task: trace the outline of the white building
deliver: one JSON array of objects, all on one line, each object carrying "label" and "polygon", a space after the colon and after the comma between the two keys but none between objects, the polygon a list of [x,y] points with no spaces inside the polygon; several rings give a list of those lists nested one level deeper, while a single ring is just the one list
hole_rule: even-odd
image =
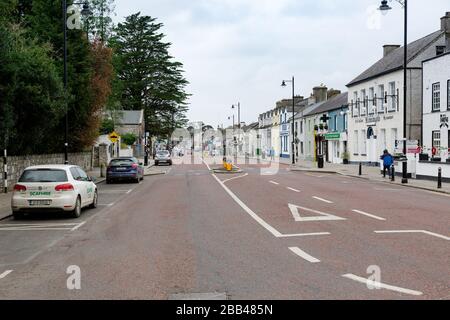
[{"label": "white building", "polygon": [[[395,153],[396,141],[403,138],[403,69],[404,51],[402,47],[395,45],[387,45],[383,47],[384,51],[383,58],[370,67],[347,85],[349,93],[349,104],[350,112],[348,122],[348,145],[352,162],[363,162],[369,164],[378,165],[380,156],[384,149],[388,149],[391,153]],[[422,61],[434,57],[442,51],[446,44],[445,29],[441,29],[408,45],[407,83],[408,87],[406,133],[407,138],[411,140],[421,140],[422,100]],[[447,15],[442,19],[448,19]],[[409,169],[415,167],[410,165]]]},{"label": "white building", "polygon": [[450,47],[447,52],[437,57],[427,60],[423,62],[423,142],[423,153],[428,154],[430,161],[424,160],[417,162],[417,178],[437,176],[439,167],[443,168],[442,169],[443,178],[450,178],[450,155],[449,157],[450,140]]}]

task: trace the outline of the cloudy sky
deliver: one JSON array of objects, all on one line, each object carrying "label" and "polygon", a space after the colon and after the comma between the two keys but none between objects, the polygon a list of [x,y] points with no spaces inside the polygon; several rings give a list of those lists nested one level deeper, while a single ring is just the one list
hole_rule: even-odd
[{"label": "cloudy sky", "polygon": [[[232,113],[231,105],[239,101],[241,105],[241,120],[249,123],[257,120],[259,114],[273,107],[278,100],[291,97],[291,90],[280,86],[282,80],[296,76],[296,94],[309,95],[313,86],[321,84],[344,91],[347,83],[382,56],[382,44],[403,44],[403,11],[396,1],[390,2],[393,9],[387,16],[382,16],[375,10],[380,0],[177,0],[116,0],[116,21],[122,21],[125,16],[137,12],[155,17],[165,25],[164,30],[168,41],[173,43],[171,53],[185,65],[186,76],[190,83],[188,90],[192,95],[189,117],[193,121],[201,120],[215,126],[219,124],[230,125],[228,118]],[[429,1],[410,1],[409,8],[410,23],[409,39],[414,40],[440,29],[440,19],[450,8],[448,0],[433,0]]]}]

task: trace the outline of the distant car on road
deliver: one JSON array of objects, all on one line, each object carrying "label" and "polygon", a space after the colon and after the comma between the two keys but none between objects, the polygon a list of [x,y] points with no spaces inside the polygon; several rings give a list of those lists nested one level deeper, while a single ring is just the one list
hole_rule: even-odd
[{"label": "distant car on road", "polygon": [[155,165],[158,166],[163,163],[165,163],[169,165],[172,165],[172,160],[171,156],[170,151],[166,150],[161,150],[157,152],[155,158]]},{"label": "distant car on road", "polygon": [[81,209],[88,206],[96,209],[98,201],[98,196],[97,187],[92,178],[89,177],[80,167],[71,165],[46,165],[44,166],[33,166],[25,169],[14,188],[11,203],[14,219],[23,218],[23,214],[38,211],[52,212],[53,211],[70,212],[73,217],[78,218],[81,214]]},{"label": "distant car on road", "polygon": [[143,163],[139,162],[135,157],[122,157],[120,158],[112,159],[107,167],[106,180],[107,184],[120,180],[131,180],[137,183],[144,179],[144,170]]}]

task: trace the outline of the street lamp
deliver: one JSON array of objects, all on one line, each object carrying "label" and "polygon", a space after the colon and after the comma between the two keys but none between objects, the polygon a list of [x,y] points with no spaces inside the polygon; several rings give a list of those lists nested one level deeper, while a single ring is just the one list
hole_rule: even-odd
[{"label": "street lamp", "polygon": [[[404,184],[408,183],[407,170],[407,132],[406,134],[407,127],[406,123],[407,119],[406,113],[407,109],[407,66],[408,58],[407,60],[408,44],[408,4],[407,0],[395,0],[404,8],[404,55],[403,70],[404,74],[403,85],[403,140],[403,153],[406,158],[406,160],[402,162],[402,183]],[[379,9],[383,15],[387,15],[388,11],[392,9],[388,4],[388,0],[383,0]]]},{"label": "street lamp", "polygon": [[[67,0],[62,0],[62,7],[63,13],[62,17],[63,23],[63,30],[64,40],[63,49],[64,53],[63,72],[64,73],[63,78],[64,89],[67,97],[67,84],[68,80],[67,69]],[[68,110],[67,101],[66,99],[65,120],[65,144],[64,142],[65,149],[64,154],[65,160],[65,164],[69,164],[68,157],[68,129],[69,125],[68,120]],[[79,3],[73,3],[73,5],[83,5],[81,13],[84,17],[92,16],[92,12],[87,1]]]},{"label": "street lamp", "polygon": [[232,107],[233,111],[237,106],[238,112],[238,139],[240,142],[240,131],[241,127],[240,112],[240,102],[238,102],[237,105],[234,105],[233,103]]},{"label": "street lamp", "polygon": [[292,164],[295,164],[295,156],[294,152],[295,148],[295,143],[294,139],[295,135],[295,124],[294,126],[295,118],[295,79],[293,75],[292,80],[283,80],[281,85],[282,87],[286,87],[287,86],[286,83],[289,82],[292,84],[292,147],[291,151],[292,155]]}]

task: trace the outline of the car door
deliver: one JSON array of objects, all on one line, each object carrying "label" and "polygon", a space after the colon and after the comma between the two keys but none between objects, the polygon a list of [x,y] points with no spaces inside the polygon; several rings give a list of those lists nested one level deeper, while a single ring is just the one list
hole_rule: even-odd
[{"label": "car door", "polygon": [[93,184],[90,180],[88,176],[85,172],[84,170],[79,167],[77,167],[80,176],[82,192],[85,194],[81,196],[84,198],[83,205],[84,206],[91,204],[93,200],[95,190]]},{"label": "car door", "polygon": [[70,170],[70,172],[74,181],[73,182],[74,187],[76,191],[80,194],[82,203],[81,202],[82,206],[84,206],[86,195],[86,194],[83,190],[84,185],[82,181],[80,173],[77,169],[77,167],[71,167]]}]

